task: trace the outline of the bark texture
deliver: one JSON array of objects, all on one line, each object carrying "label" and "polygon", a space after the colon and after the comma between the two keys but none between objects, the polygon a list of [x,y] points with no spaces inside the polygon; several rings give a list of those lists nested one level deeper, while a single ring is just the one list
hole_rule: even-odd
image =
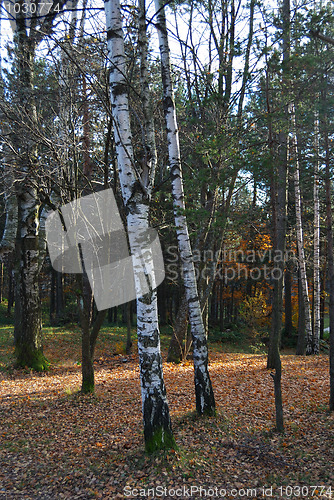
[{"label": "bark texture", "polygon": [[[141,247],[141,243],[137,236],[139,228],[144,230],[148,228],[150,178],[149,171],[150,167],[147,163],[143,171],[148,173],[146,179],[140,176],[134,163],[128,97],[124,43],[120,7],[118,0],[109,0],[104,3],[107,26],[108,56],[111,63],[110,75],[111,101],[114,124],[115,146],[118,165],[118,171],[123,200],[127,213],[127,224],[131,250],[134,255]],[[148,452],[175,446],[162,371],[162,362],[160,350],[160,338],[158,322],[157,299],[156,289],[153,285],[151,291],[144,296],[137,298],[137,327],[144,428],[145,447]],[[149,270],[152,266],[152,256],[149,252],[145,252],[145,267]],[[136,265],[134,261],[134,272],[136,281]],[[145,7],[142,2],[141,7],[145,12]]]},{"label": "bark texture", "polygon": [[289,111],[292,129],[290,141],[291,159],[295,163],[293,176],[295,196],[296,223],[298,258],[300,270],[300,276],[303,301],[304,315],[306,335],[306,354],[312,354],[313,349],[312,346],[313,342],[311,312],[310,303],[308,292],[308,285],[304,247],[304,241],[302,219],[301,201],[300,180],[300,171],[298,153],[298,148],[296,126],[295,107],[292,102],[289,106]]},{"label": "bark texture", "polygon": [[[274,280],[273,302],[272,313],[272,327],[267,364],[267,368],[274,368],[276,373],[272,374],[274,382],[275,401],[276,417],[276,430],[281,433],[284,432],[284,420],[281,383],[282,369],[279,349],[281,336],[282,324],[283,300],[283,284],[285,263],[283,258],[277,263],[279,270],[278,279]],[[277,171],[277,182],[273,184],[274,191],[271,192],[275,199],[271,201],[275,208],[274,213],[277,217],[273,224],[274,228],[273,239],[275,248],[281,256],[285,256],[286,239],[287,199],[287,176],[288,164],[287,160],[288,154],[287,135],[285,131],[281,131],[278,136],[279,148],[279,153]],[[283,0],[282,10],[283,32],[283,88],[289,90],[290,31],[291,30],[290,17],[290,0]],[[284,112],[285,123],[287,123],[288,113],[285,107]]]},{"label": "bark texture", "polygon": [[167,32],[164,5],[160,0],[155,0],[156,14],[157,21],[156,26],[158,31],[163,89],[163,103],[165,116],[168,146],[169,166],[171,175],[174,215],[180,256],[182,265],[184,285],[188,304],[189,319],[193,341],[193,351],[196,404],[197,413],[211,415],[215,413],[215,400],[208,369],[208,354],[207,341],[201,311],[194,266],[186,218],[184,214],[185,208],[178,130],[172,83],[168,36]]},{"label": "bark texture", "polygon": [[[19,165],[22,176],[17,189],[19,222],[18,241],[19,268],[17,275],[17,282],[15,306],[15,325],[14,332],[16,361],[19,366],[27,366],[37,370],[45,370],[49,365],[42,352],[42,334],[41,309],[38,280],[40,268],[39,253],[39,213],[40,203],[34,182],[35,178],[34,171],[37,161],[37,152],[33,141],[29,135],[24,137],[19,134],[24,132],[18,129],[16,141],[24,141],[26,146],[24,154],[20,156]],[[16,23],[16,31],[14,35],[20,85],[19,93],[20,103],[24,107],[33,127],[37,121],[36,109],[34,101],[33,73],[35,42],[27,35],[26,21],[23,14],[19,14]]]},{"label": "bark texture", "polygon": [[[330,350],[329,357],[330,365],[329,369],[330,381],[330,395],[329,408],[332,413],[334,410],[334,256],[333,233],[332,199],[332,190],[331,185],[332,181],[331,170],[331,162],[327,118],[326,114],[323,121],[323,125],[325,148],[326,153],[325,160],[326,167],[325,176],[326,202],[326,215],[327,237],[327,254],[328,272],[329,294],[329,318],[330,340]],[[326,104],[326,92],[325,90],[323,97],[324,104]]]},{"label": "bark texture", "polygon": [[39,223],[38,218],[38,211],[39,207],[36,191],[32,188],[27,187],[25,191],[22,190],[19,200],[20,227],[19,250],[20,259],[17,280],[15,303],[15,322],[14,333],[16,361],[18,365],[23,367],[27,366],[40,371],[48,368],[48,363],[43,354],[42,343],[42,332],[41,309],[39,290],[39,253],[38,230]]},{"label": "bark texture", "polygon": [[319,119],[317,114],[315,118],[314,137],[314,150],[315,154],[314,163],[314,263],[313,267],[314,269],[314,293],[313,308],[314,322],[312,348],[312,354],[319,354],[320,332],[321,315],[320,314],[321,289],[320,276],[320,209],[319,186]]}]

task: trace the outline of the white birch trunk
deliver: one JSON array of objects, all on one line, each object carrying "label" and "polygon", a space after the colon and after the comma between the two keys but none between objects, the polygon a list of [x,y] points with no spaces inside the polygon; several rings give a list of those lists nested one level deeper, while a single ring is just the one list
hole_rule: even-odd
[{"label": "white birch trunk", "polygon": [[159,0],[155,0],[157,26],[161,59],[161,67],[164,98],[163,102],[165,115],[169,158],[169,165],[171,173],[174,214],[178,243],[182,266],[185,291],[188,304],[189,318],[193,340],[193,349],[196,402],[196,409],[199,414],[215,414],[215,401],[208,370],[208,352],[207,343],[198,294],[194,265],[186,218],[184,214],[185,206],[181,166],[179,140],[172,84],[168,37],[167,33],[164,3]]},{"label": "white birch trunk", "polygon": [[297,239],[298,257],[300,269],[300,275],[303,299],[305,314],[305,325],[307,345],[306,350],[306,354],[312,354],[312,333],[311,312],[308,291],[308,287],[305,256],[304,249],[304,243],[302,222],[301,207],[300,178],[300,173],[298,153],[298,148],[296,128],[295,109],[294,104],[289,104],[289,110],[292,128],[290,140],[291,142],[291,150],[292,158],[295,164],[294,173],[293,173],[295,196],[296,222]]},{"label": "white birch trunk", "polygon": [[320,210],[319,187],[319,119],[318,112],[315,118],[314,141],[315,164],[314,165],[314,306],[314,328],[312,348],[313,354],[319,354],[320,332],[320,321],[321,323],[320,308],[321,291],[320,280]]},{"label": "white birch trunk", "polygon": [[[1,163],[1,181],[5,203],[5,208],[6,218],[5,225],[0,244],[0,260],[1,260],[15,249],[15,245],[18,225],[18,206],[15,187],[15,179],[14,170],[15,160],[10,152],[10,149],[3,138],[8,134],[9,136],[9,129],[6,123],[7,119],[4,112],[0,111],[1,141],[1,148],[3,156]],[[3,100],[3,91],[1,79],[0,80],[0,89],[1,97]],[[0,72],[1,70],[1,55],[0,57]]]},{"label": "white birch trunk", "polygon": [[[147,196],[142,183],[134,166],[134,162],[129,110],[123,33],[119,0],[107,0],[104,5],[107,25],[108,57],[111,64],[110,78],[111,94],[111,102],[114,124],[115,144],[122,195],[127,212],[127,221],[131,250],[134,255],[141,247],[141,243],[137,237],[139,227],[145,230],[148,226],[148,216],[149,210]],[[137,325],[139,357],[145,444],[146,450],[150,452],[160,448],[168,448],[175,445],[172,433],[169,411],[163,377],[157,305],[157,296],[155,288],[144,296],[137,298]],[[151,255],[146,251],[145,262],[149,269],[151,262]]]},{"label": "white birch trunk", "polygon": [[148,55],[148,42],[146,26],[146,13],[145,0],[139,0],[139,17],[138,22],[139,26],[138,37],[138,45],[140,53],[140,69],[141,91],[142,108],[144,117],[144,128],[145,134],[144,143],[145,157],[143,160],[143,171],[141,177],[142,177],[144,186],[146,186],[148,194],[150,197],[153,188],[157,163],[157,156],[155,136],[155,130],[153,114],[153,108],[150,95],[149,82]]},{"label": "white birch trunk", "polygon": [[5,179],[4,184],[5,194],[4,192],[6,218],[4,231],[2,237],[0,245],[0,259],[2,260],[4,256],[12,252],[15,248],[18,224],[18,206],[14,183],[14,177],[12,167],[6,163],[7,158],[6,157],[3,166]]}]

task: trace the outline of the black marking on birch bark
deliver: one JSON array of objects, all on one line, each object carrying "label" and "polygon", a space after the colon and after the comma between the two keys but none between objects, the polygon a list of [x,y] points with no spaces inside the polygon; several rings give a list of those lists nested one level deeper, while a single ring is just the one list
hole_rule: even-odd
[{"label": "black marking on birch bark", "polygon": [[201,414],[214,415],[215,413],[215,401],[211,383],[207,369],[204,373],[197,368],[195,375],[195,381],[196,403],[196,409],[198,414],[203,415]]},{"label": "black marking on birch bark", "polygon": [[119,32],[111,28],[107,31],[107,39],[108,41],[112,39],[119,38],[119,39],[123,37],[122,36]]},{"label": "black marking on birch bark", "polygon": [[171,112],[169,111],[174,109],[174,104],[172,98],[170,96],[166,96],[163,100],[163,108],[166,115],[168,113]]},{"label": "black marking on birch bark", "polygon": [[[139,202],[144,205],[147,205],[149,200],[148,201],[147,193],[143,188],[143,187],[140,182],[137,179],[133,184],[130,197],[128,200],[126,205],[131,213],[138,213],[137,206],[138,208],[138,202]],[[134,199],[138,197],[138,193],[140,193],[139,199]],[[127,175],[132,175],[132,173],[128,173]]]},{"label": "black marking on birch bark", "polygon": [[171,424],[169,412],[167,402],[164,397],[164,394],[155,387],[154,392],[150,394],[150,397],[146,397],[144,403],[143,407],[144,427],[144,434],[146,442],[150,440],[154,435],[155,431],[160,428],[166,430],[169,434],[171,431]]},{"label": "black marking on birch bark", "polygon": [[[158,345],[158,331],[155,329],[153,334],[150,336],[143,335],[141,338],[141,346],[142,344],[144,348],[154,347],[157,347]],[[149,364],[153,363],[150,355]],[[154,335],[154,339],[153,337]]]},{"label": "black marking on birch bark", "polygon": [[172,182],[181,177],[179,169],[176,167],[174,168],[175,172],[172,172],[171,175],[171,180]]},{"label": "black marking on birch bark", "polygon": [[198,302],[199,298],[198,295],[188,300],[188,304]]},{"label": "black marking on birch bark", "polygon": [[[207,342],[205,336],[203,336],[203,338],[196,336],[193,340],[194,344],[194,348],[195,348],[198,350],[202,348],[203,346],[207,346]],[[201,355],[195,357],[198,359],[202,359],[204,357]],[[202,361],[205,363],[206,363],[206,360]]]},{"label": "black marking on birch bark", "polygon": [[155,25],[156,29],[161,32],[164,36],[167,36],[167,29],[165,27],[164,22],[158,21]]},{"label": "black marking on birch bark", "polygon": [[114,97],[121,96],[119,95],[124,95],[126,92],[126,84],[119,82],[120,83],[116,83],[112,84],[112,88],[111,90]]},{"label": "black marking on birch bark", "polygon": [[146,284],[149,288],[150,291],[144,295],[140,298],[141,302],[147,305],[150,305],[152,301],[153,291],[154,291],[151,286],[149,277],[146,273],[145,278]]},{"label": "black marking on birch bark", "polygon": [[27,250],[38,250],[38,237],[34,236],[36,237],[28,237],[24,238],[24,249]]}]

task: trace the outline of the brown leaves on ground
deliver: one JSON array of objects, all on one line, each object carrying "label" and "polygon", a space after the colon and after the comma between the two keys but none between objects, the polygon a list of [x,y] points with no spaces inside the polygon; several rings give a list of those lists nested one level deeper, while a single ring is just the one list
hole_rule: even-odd
[{"label": "brown leaves on ground", "polygon": [[211,353],[210,371],[219,415],[215,418],[197,418],[194,414],[195,403],[193,381],[193,368],[190,362],[178,365],[164,364],[164,371],[174,431],[179,449],[149,457],[143,453],[142,419],[138,360],[136,356],[129,357],[101,355],[96,361],[96,396],[83,396],[77,393],[81,381],[80,366],[54,368],[48,373],[40,375],[19,371],[0,374],[1,417],[0,424],[0,499],[34,499],[143,498],[144,488],[160,488],[166,495],[151,494],[150,498],[174,498],[179,487],[177,498],[202,498],[189,487],[218,488],[217,498],[250,498],[247,489],[255,488],[257,498],[265,498],[262,488],[273,487],[272,498],[291,498],[290,490],[284,490],[286,485],[315,485],[320,487],[304,491],[303,498],[329,498],[327,486],[333,485],[333,416],[326,413],[329,395],[328,362],[326,356],[312,357],[283,356],[283,392],[286,433],[282,437],[273,432],[275,419],[272,380],[266,368],[266,356]]}]

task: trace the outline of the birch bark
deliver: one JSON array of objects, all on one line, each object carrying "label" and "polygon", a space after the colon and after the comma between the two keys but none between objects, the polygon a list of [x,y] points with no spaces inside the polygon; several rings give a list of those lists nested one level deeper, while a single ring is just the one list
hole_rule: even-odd
[{"label": "birch bark", "polygon": [[[7,155],[3,161],[4,181],[3,183],[4,187],[5,209],[6,217],[5,226],[0,245],[0,259],[2,259],[8,254],[12,252],[15,248],[15,243],[18,226],[18,206],[14,183],[15,180],[12,168],[11,162],[9,163],[9,159]],[[3,146],[4,150],[6,149],[5,143]]]},{"label": "birch bark", "polygon": [[[114,124],[115,145],[118,165],[118,171],[123,199],[127,214],[127,222],[129,237],[132,253],[140,249],[140,241],[135,237],[139,227],[144,230],[148,228],[149,203],[148,197],[149,185],[145,186],[134,165],[134,161],[130,123],[123,33],[119,0],[107,0],[104,5],[107,25],[108,57],[111,64],[110,77],[111,101]],[[145,447],[148,452],[163,448],[175,447],[163,377],[157,307],[157,294],[154,288],[144,296],[137,298],[137,323],[138,343],[144,427]],[[150,266],[151,255],[146,255],[147,265]]]},{"label": "birch bark", "polygon": [[289,108],[289,112],[291,124],[291,136],[290,138],[291,144],[290,148],[291,152],[291,160],[294,162],[295,166],[293,174],[295,197],[296,223],[297,241],[298,257],[300,269],[300,274],[301,284],[305,314],[305,326],[307,343],[306,346],[306,354],[311,354],[313,341],[312,334],[311,312],[308,291],[308,285],[306,269],[306,264],[304,248],[304,242],[302,221],[301,206],[300,177],[300,170],[298,154],[298,148],[296,127],[295,108],[294,104],[290,103]]},{"label": "birch bark", "polygon": [[[238,170],[236,170],[231,177],[226,198],[223,204],[219,204],[220,185],[216,185],[213,193],[208,197],[206,185],[202,187],[204,205],[208,215],[204,221],[196,241],[193,247],[193,251],[214,250],[214,255],[218,256],[222,248],[225,235],[225,226],[227,219],[234,187],[237,178]],[[227,77],[225,87],[222,83],[225,68],[228,63],[232,71],[234,49],[234,40],[233,33],[236,20],[233,11],[233,5],[231,5],[231,15],[230,26],[225,33],[223,28],[219,40],[215,33],[213,19],[214,8],[210,0],[208,4],[209,16],[209,27],[219,56],[220,66],[219,73],[221,82],[219,86],[220,102],[224,102],[222,116],[221,120],[227,122],[226,108],[229,109],[230,101],[226,107],[226,99],[231,100],[232,86],[232,79]],[[177,361],[187,355],[190,342],[187,341],[187,325],[188,308],[180,307],[175,323],[168,353],[168,361]],[[202,263],[199,267],[199,277],[197,284],[202,314],[207,316],[209,299],[213,289],[215,277],[218,265],[218,259],[214,258],[210,263]],[[251,0],[249,7],[249,29],[242,80],[237,115],[237,127],[242,129],[243,108],[246,89],[249,78],[249,63],[253,38],[255,1]],[[187,57],[186,50],[188,44],[183,45],[180,40],[180,47],[187,84],[190,104],[192,102],[190,73],[187,67]],[[193,3],[191,3],[189,18],[189,34],[194,59],[193,63],[195,76],[197,79],[197,65],[194,46],[192,42],[192,15]],[[218,238],[213,228],[219,206],[220,215],[224,215],[224,220],[221,225]],[[201,111],[199,116],[204,117],[203,101],[197,92],[197,106]],[[225,44],[230,54],[227,64],[226,53],[224,49]],[[219,175],[218,171],[224,169],[223,161],[215,174]],[[207,321],[203,321],[207,337]],[[186,339],[184,351],[182,353],[182,344]],[[228,23],[227,11],[224,23]],[[192,106],[194,116],[196,116],[194,106]],[[179,38],[179,31],[177,26],[177,33]],[[194,87],[198,89],[196,82]],[[220,121],[219,127],[223,126]]]},{"label": "birch bark", "polygon": [[146,11],[145,0],[139,0],[139,20],[138,43],[140,50],[140,72],[142,109],[144,117],[144,122],[145,140],[143,145],[145,153],[145,156],[143,160],[143,171],[141,176],[146,187],[148,195],[150,196],[154,183],[155,175],[157,164],[157,154],[155,136],[155,129],[152,109],[152,104],[150,96],[149,81],[148,56],[148,42],[146,26]]},{"label": "birch bark", "polygon": [[320,311],[321,291],[320,280],[320,210],[319,187],[319,119],[318,112],[315,118],[314,137],[314,153],[315,157],[314,164],[314,303],[313,307],[314,311],[314,327],[312,347],[312,354],[319,354],[320,330],[320,324],[321,320]]},{"label": "birch bark", "polygon": [[174,214],[178,243],[182,266],[185,291],[188,303],[189,320],[193,339],[193,349],[196,407],[198,414],[215,414],[215,400],[208,369],[208,352],[207,343],[198,294],[192,253],[188,231],[186,218],[184,214],[185,207],[178,132],[172,84],[168,37],[167,33],[164,3],[159,0],[155,0],[156,14],[157,21],[156,26],[158,31],[161,60],[161,68],[163,88],[163,100],[168,144],[169,164],[171,173]]},{"label": "birch bark", "polygon": [[[7,125],[6,127],[6,119],[5,114],[1,108],[0,113],[1,149],[3,155],[1,159],[1,173],[2,171],[1,181],[3,189],[3,194],[5,202],[5,210],[6,216],[5,225],[0,244],[0,257],[1,263],[5,256],[12,252],[15,248],[15,243],[18,226],[18,206],[15,188],[15,182],[14,167],[15,161],[9,153],[10,149],[6,143],[5,137],[10,133]],[[4,92],[2,78],[2,65],[1,54],[0,56],[0,96],[1,100],[4,100]],[[0,26],[0,40],[1,38],[1,24]],[[2,3],[0,0],[0,8]]]}]

